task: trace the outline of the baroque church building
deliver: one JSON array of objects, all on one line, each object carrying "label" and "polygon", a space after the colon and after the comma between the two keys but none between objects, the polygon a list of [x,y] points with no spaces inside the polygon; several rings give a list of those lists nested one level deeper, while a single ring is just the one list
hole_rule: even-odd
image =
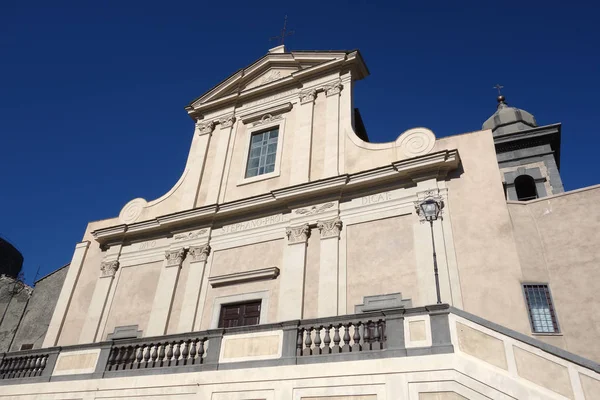
[{"label": "baroque church building", "polygon": [[358,111],[353,106],[353,86],[370,74],[359,51],[287,51],[282,45],[229,77],[185,107],[195,124],[185,171],[169,192],[156,200],[132,199],[112,219],[90,222],[73,255],[41,347],[4,353],[0,362],[0,397],[15,399],[120,399],[303,400],[600,399],[600,302],[600,248],[598,244],[600,185],[565,193],[559,172],[561,124],[539,126],[532,114],[511,106],[499,95],[497,109],[479,131],[438,138],[427,128],[408,129],[390,143],[371,143]]}]

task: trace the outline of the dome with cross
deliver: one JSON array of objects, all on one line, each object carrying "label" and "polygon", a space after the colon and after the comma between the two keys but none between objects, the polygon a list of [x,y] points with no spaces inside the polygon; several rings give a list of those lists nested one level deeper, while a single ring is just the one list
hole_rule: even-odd
[{"label": "dome with cross", "polygon": [[518,132],[526,130],[538,126],[534,117],[532,114],[524,110],[513,107],[509,107],[504,96],[500,94],[497,99],[498,103],[496,112],[484,122],[482,129],[491,129],[494,136]]}]

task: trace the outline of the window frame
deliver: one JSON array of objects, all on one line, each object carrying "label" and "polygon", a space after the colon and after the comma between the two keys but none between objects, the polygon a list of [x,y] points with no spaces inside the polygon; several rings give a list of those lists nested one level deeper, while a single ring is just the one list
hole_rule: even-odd
[{"label": "window frame", "polygon": [[[558,315],[552,293],[550,287],[549,283],[539,282],[522,282],[521,285],[524,300],[531,331],[533,335],[550,336],[561,336],[562,334],[561,327],[559,321]],[[553,332],[539,332],[535,330],[535,328],[527,295],[526,286],[546,286],[548,296],[550,303],[551,311],[554,315],[554,320],[556,324],[556,330]]]},{"label": "window frame", "polygon": [[219,323],[221,312],[222,305],[227,305],[252,301],[261,301],[261,307],[259,321],[259,325],[269,323],[268,318],[270,290],[262,291],[238,294],[234,295],[215,297],[213,304],[213,308],[210,326],[210,329],[217,329]]},{"label": "window frame", "polygon": [[[238,325],[238,327],[247,326],[253,326],[260,325],[260,311],[262,308],[262,300],[248,300],[240,302],[232,303],[227,303],[221,304],[218,325],[218,329],[227,329],[223,326],[221,326],[221,322],[225,322],[223,313],[226,308],[236,307],[247,306],[251,304],[258,304],[259,309],[258,316],[258,324],[246,324]],[[238,321],[243,318],[243,314],[238,317]]]},{"label": "window frame", "polygon": [[[246,133],[244,138],[245,142],[244,146],[244,160],[237,186],[273,178],[280,176],[282,154],[285,126],[285,118],[282,116],[271,122],[257,123],[255,121],[254,126],[248,124],[246,127]],[[246,173],[248,164],[251,141],[253,134],[271,130],[277,126],[279,131],[278,133],[277,146],[275,160],[274,171],[267,173],[246,178]]]}]

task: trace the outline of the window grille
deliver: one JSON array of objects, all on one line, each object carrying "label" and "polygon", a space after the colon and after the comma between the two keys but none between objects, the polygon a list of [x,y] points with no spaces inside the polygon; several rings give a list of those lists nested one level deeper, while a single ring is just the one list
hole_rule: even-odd
[{"label": "window grille", "polygon": [[252,134],[245,177],[248,178],[273,172],[275,169],[275,164],[279,132],[279,128],[276,127],[270,130]]},{"label": "window grille", "polygon": [[527,284],[523,285],[532,327],[534,333],[557,333],[559,330],[555,312],[551,296],[549,290],[548,285],[542,284]]}]

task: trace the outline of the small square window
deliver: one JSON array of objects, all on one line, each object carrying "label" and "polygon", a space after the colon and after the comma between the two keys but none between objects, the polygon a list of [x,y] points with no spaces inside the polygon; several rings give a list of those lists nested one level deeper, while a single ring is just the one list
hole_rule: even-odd
[{"label": "small square window", "polygon": [[27,344],[23,343],[25,344],[21,344],[20,349],[21,350],[28,350],[33,349],[33,344]]},{"label": "small square window", "polygon": [[279,133],[279,127],[275,127],[269,130],[253,133],[251,137],[246,170],[245,174],[245,178],[248,178],[272,172],[275,170],[275,165],[278,141]]},{"label": "small square window", "polygon": [[553,304],[548,285],[544,284],[525,284],[523,286],[528,308],[529,316],[533,332],[536,333],[558,333],[559,331],[557,320]]},{"label": "small square window", "polygon": [[240,326],[258,325],[260,321],[261,300],[257,300],[248,302],[231,304],[225,304],[221,306],[221,309],[218,328],[226,328]]}]

